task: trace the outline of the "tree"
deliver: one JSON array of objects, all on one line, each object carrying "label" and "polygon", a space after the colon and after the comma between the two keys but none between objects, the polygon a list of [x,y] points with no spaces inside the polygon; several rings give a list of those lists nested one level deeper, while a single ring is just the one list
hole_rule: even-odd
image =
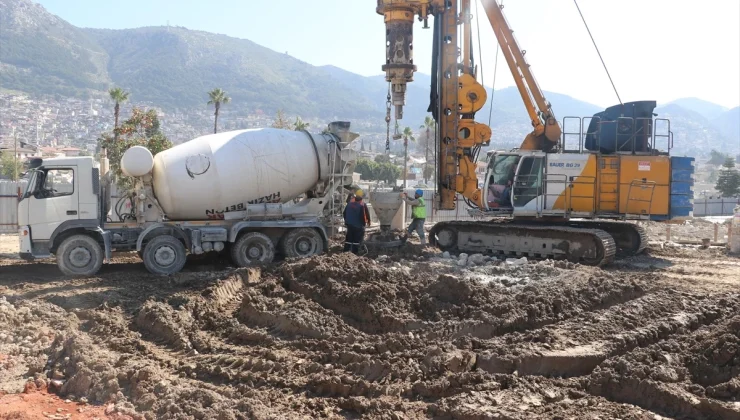
[{"label": "tree", "polygon": [[380,155],[376,155],[374,159],[375,162],[380,164],[383,163],[390,163],[391,161],[390,156],[386,154],[378,154]]},{"label": "tree", "polygon": [[115,102],[114,111],[114,129],[118,128],[119,124],[120,104],[127,101],[129,98],[129,92],[125,91],[119,87],[110,88],[109,92],[110,98]]},{"label": "tree", "polygon": [[[434,146],[434,138],[432,134],[432,129],[436,129],[436,121],[430,116],[426,116],[425,119],[424,124],[420,126],[420,129],[425,130],[424,142],[420,142],[424,145],[425,161],[423,172],[424,182],[427,183],[433,172],[428,166],[430,149]],[[435,169],[436,167],[436,161],[435,163]],[[436,169],[433,171],[436,172]]]},{"label": "tree", "polygon": [[356,163],[355,170],[358,173],[360,173],[362,178],[366,180],[375,180],[379,166],[377,162],[372,161],[365,159],[358,159]]},{"label": "tree", "polygon": [[716,183],[718,180],[718,173],[716,170],[712,170],[708,178],[708,182],[711,183]]},{"label": "tree", "polygon": [[715,186],[715,189],[720,192],[722,196],[727,198],[740,196],[740,172],[735,167],[735,161],[732,157],[727,157],[720,172],[718,180]]},{"label": "tree", "polygon": [[99,146],[107,150],[111,171],[117,176],[117,183],[120,188],[127,190],[133,186],[133,180],[122,175],[120,164],[121,159],[126,150],[134,146],[143,146],[150,150],[153,155],[172,147],[172,143],[160,130],[160,125],[156,111],[152,109],[145,111],[135,107],[132,111],[132,116],[121,124],[117,130],[119,138],[112,137],[109,133],[103,133],[99,139]]},{"label": "tree", "polygon": [[293,124],[293,129],[296,131],[301,131],[306,130],[309,128],[310,124],[311,123],[305,122],[299,117],[295,117],[297,118]]},{"label": "tree", "polygon": [[220,108],[222,104],[226,104],[230,102],[231,98],[227,96],[225,91],[220,88],[216,88],[208,93],[210,99],[207,104],[209,105],[213,104],[215,108],[214,117],[214,134],[217,133],[217,125]]},{"label": "tree", "polygon": [[431,166],[429,166],[425,163],[423,170],[423,177],[425,181],[425,183],[427,183],[434,173],[434,168]]},{"label": "tree", "polygon": [[379,163],[366,159],[358,159],[356,164],[355,171],[361,174],[362,178],[367,180],[376,181],[374,180],[383,181],[395,185],[396,181],[401,174],[401,169],[397,166],[387,161]]},{"label": "tree", "polygon": [[722,165],[726,160],[729,156],[729,155],[720,152],[714,149],[712,149],[710,153],[711,158],[710,159],[708,163],[714,165]]},{"label": "tree", "polygon": [[384,163],[378,165],[378,172],[375,179],[379,180],[384,181],[389,184],[394,185],[396,184],[396,180],[401,176],[401,168],[391,163]]},{"label": "tree", "polygon": [[408,160],[408,140],[415,141],[413,134],[413,132],[410,127],[405,127],[403,132],[404,148],[404,157],[403,180],[403,186],[405,189],[406,185]]},{"label": "tree", "polygon": [[282,110],[278,110],[276,114],[276,117],[272,125],[273,128],[284,129],[293,129],[292,125],[287,119],[284,114]]},{"label": "tree", "polygon": [[4,177],[12,180],[16,182],[21,175],[23,171],[23,162],[13,156],[13,152],[7,151],[9,152],[0,152],[0,172]]}]

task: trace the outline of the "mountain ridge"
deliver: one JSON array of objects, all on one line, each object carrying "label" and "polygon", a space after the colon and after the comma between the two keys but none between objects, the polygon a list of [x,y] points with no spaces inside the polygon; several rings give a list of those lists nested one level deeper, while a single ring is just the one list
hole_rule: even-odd
[{"label": "mountain ridge", "polygon": [[[333,65],[315,66],[285,54],[274,51],[250,40],[180,27],[152,26],[128,29],[77,28],[29,0],[0,0],[0,40],[4,45],[0,59],[0,88],[34,94],[54,94],[69,96],[105,95],[106,89],[115,85],[128,90],[136,101],[156,104],[164,109],[205,106],[206,92],[216,87],[222,88],[232,97],[231,110],[241,113],[261,112],[271,114],[281,109],[289,114],[326,119],[383,119],[388,86],[383,75],[362,76]],[[736,148],[740,142],[740,108],[726,109],[719,105],[696,98],[683,98],[658,106],[658,114],[675,118],[673,127],[677,134],[677,150],[700,153],[709,148]],[[489,99],[476,116],[479,121],[488,123],[490,112],[494,140],[503,142],[508,146],[516,146],[532,127],[518,92],[513,86],[494,91],[487,87]],[[417,128],[428,115],[430,75],[416,72],[415,81],[408,85],[406,106],[401,124]],[[588,117],[603,108],[564,94],[545,91],[560,122],[566,116]]]}]

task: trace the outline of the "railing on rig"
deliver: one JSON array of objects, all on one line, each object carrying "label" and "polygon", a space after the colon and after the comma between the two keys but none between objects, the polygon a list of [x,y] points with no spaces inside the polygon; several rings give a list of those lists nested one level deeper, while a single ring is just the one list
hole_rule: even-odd
[{"label": "railing on rig", "polygon": [[596,152],[611,154],[612,153],[628,153],[638,155],[669,155],[673,145],[673,132],[671,131],[670,120],[665,118],[643,118],[621,117],[615,120],[603,120],[599,117],[585,117],[567,116],[563,118],[562,129],[561,149],[563,153],[573,153]]}]

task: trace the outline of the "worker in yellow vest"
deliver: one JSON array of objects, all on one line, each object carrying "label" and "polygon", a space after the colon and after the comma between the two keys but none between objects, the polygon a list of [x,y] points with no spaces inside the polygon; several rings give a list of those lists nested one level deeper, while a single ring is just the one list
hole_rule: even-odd
[{"label": "worker in yellow vest", "polygon": [[407,232],[403,239],[405,241],[411,233],[411,232],[415,230],[419,236],[421,245],[426,246],[424,226],[426,215],[426,209],[425,202],[423,198],[423,190],[417,189],[415,192],[415,198],[411,200],[406,192],[402,193],[402,197],[406,203],[412,206],[412,223],[407,227]]}]

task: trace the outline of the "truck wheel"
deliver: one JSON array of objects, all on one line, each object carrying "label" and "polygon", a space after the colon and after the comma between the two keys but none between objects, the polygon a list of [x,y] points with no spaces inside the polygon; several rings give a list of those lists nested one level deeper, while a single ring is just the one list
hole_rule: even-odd
[{"label": "truck wheel", "polygon": [[186,260],[186,250],[181,241],[171,235],[162,235],[154,238],[147,243],[143,251],[143,258],[144,264],[148,271],[154,274],[161,275],[169,275],[178,272],[184,267]]},{"label": "truck wheel", "polygon": [[275,252],[274,246],[269,237],[261,233],[255,232],[251,232],[244,235],[232,246],[231,251],[232,260],[238,267],[244,267],[259,263],[269,263],[273,261]]},{"label": "truck wheel", "polygon": [[89,276],[97,273],[101,267],[104,259],[102,247],[95,239],[87,235],[74,235],[65,239],[58,248],[56,254],[57,263],[60,270],[66,275]]},{"label": "truck wheel", "polygon": [[287,233],[283,239],[282,250],[285,256],[291,258],[303,258],[312,256],[321,253],[323,246],[323,241],[318,231],[311,228],[301,228],[297,229],[292,229]]}]

